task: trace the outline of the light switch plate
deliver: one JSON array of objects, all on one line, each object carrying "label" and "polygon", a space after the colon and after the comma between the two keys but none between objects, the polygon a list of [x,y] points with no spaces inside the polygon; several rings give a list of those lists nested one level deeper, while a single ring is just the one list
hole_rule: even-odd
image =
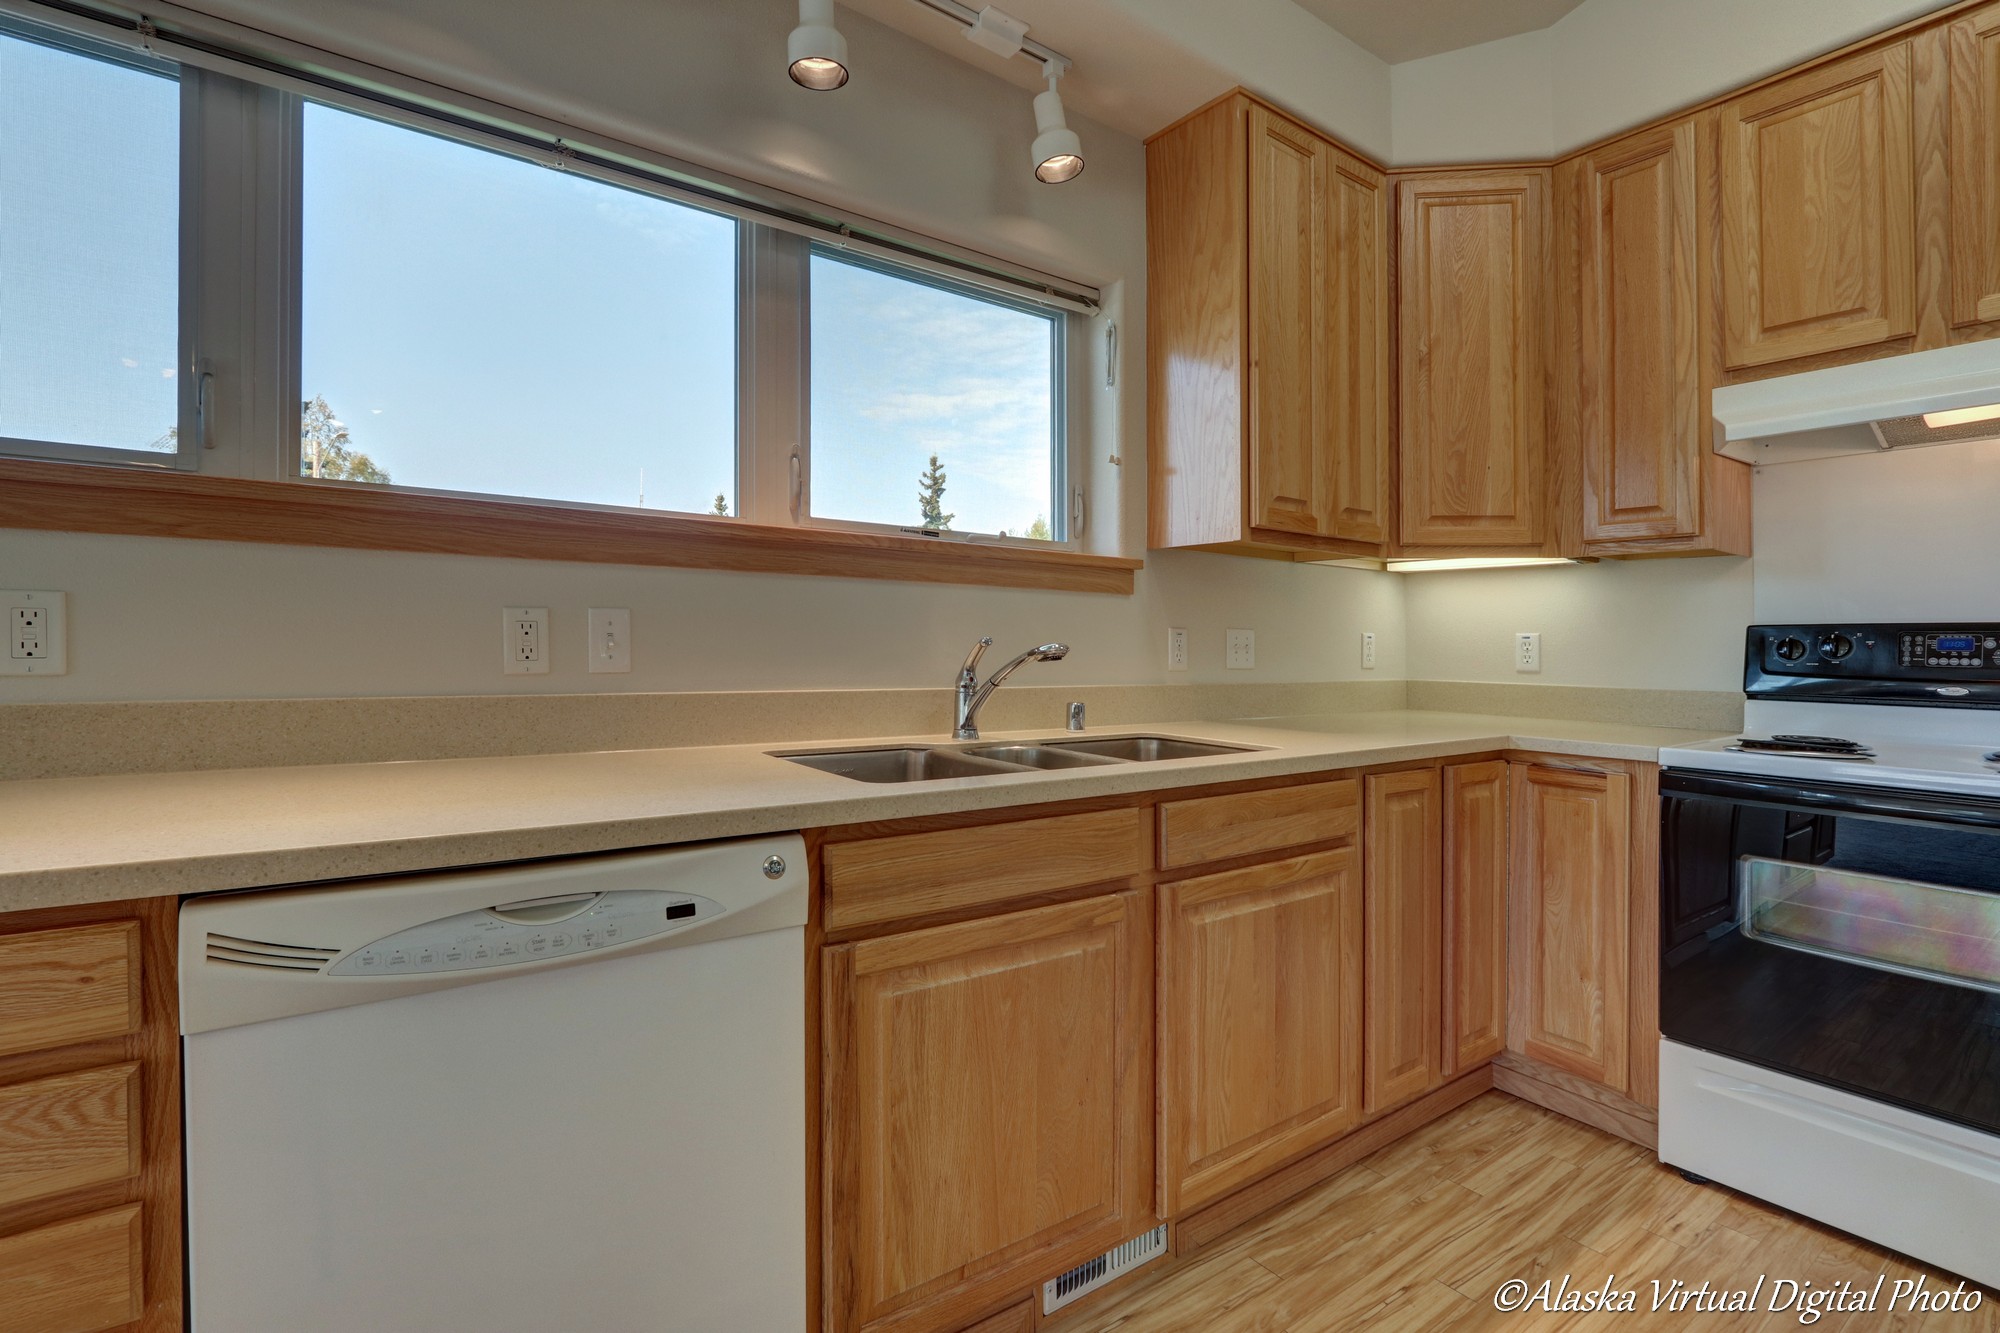
[{"label": "light switch plate", "polygon": [[1227,669],[1252,669],[1255,665],[1255,632],[1251,629],[1227,629],[1226,634],[1226,653],[1225,664]]},{"label": "light switch plate", "polygon": [[511,607],[503,609],[503,673],[509,675],[548,674],[549,668],[548,633],[549,617],[548,608]]},{"label": "light switch plate", "polygon": [[51,676],[67,674],[67,633],[66,592],[35,590],[0,590],[0,614],[5,616],[5,639],[0,645],[0,675]]},{"label": "light switch plate", "polygon": [[630,611],[626,609],[592,608],[587,611],[588,632],[587,636],[588,670],[592,673],[629,673],[631,669]]}]

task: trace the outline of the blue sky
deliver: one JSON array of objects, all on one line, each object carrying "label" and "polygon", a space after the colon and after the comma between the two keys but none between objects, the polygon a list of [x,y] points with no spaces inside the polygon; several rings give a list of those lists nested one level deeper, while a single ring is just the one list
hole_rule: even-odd
[{"label": "blue sky", "polygon": [[[719,492],[735,509],[735,222],[713,214],[311,103],[304,124],[301,392],[327,400],[359,448],[402,485],[632,506],[660,508],[707,512]],[[0,36],[0,435],[141,448],[162,438],[175,418],[178,88],[173,80]],[[917,476],[935,451],[951,478],[944,505],[960,530],[1019,532],[1049,509],[1049,320],[819,255],[813,273],[813,506],[816,516],[899,524],[918,521]]]}]

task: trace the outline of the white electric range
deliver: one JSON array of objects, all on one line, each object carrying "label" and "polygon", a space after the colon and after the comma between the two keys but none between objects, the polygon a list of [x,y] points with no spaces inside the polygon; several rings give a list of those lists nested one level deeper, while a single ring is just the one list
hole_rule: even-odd
[{"label": "white electric range", "polygon": [[1753,626],[1747,637],[1743,736],[1662,750],[1660,1159],[1987,1284],[2000,1278],[2000,1020],[2000,624]]}]

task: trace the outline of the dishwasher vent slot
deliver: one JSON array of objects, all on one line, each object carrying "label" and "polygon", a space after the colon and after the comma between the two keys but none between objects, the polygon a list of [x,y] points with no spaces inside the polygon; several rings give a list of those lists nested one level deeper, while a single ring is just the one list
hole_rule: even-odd
[{"label": "dishwasher vent slot", "polygon": [[339,955],[339,949],[297,945],[247,939],[211,932],[206,935],[206,960],[290,971],[317,972]]},{"label": "dishwasher vent slot", "polygon": [[1164,1254],[1167,1246],[1168,1226],[1162,1223],[1157,1228],[1125,1242],[1043,1284],[1043,1315],[1051,1314],[1128,1272]]}]

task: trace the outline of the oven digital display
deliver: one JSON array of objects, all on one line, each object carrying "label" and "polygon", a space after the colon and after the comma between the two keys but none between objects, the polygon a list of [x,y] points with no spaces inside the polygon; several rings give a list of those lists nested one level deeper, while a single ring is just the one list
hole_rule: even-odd
[{"label": "oven digital display", "polygon": [[1941,635],[1935,638],[1936,651],[1962,654],[1975,652],[1979,646],[1979,640],[1976,636],[1960,635],[1953,636]]}]

